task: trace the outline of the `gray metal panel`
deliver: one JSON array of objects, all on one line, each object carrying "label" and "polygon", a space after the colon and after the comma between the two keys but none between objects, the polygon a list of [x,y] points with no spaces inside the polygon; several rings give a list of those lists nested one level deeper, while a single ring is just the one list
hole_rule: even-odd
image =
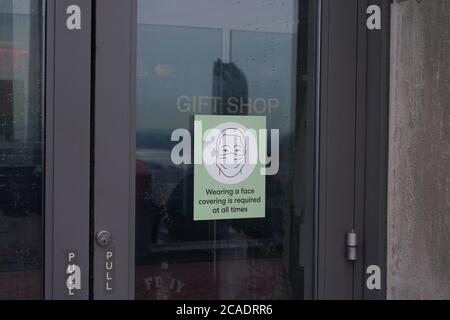
[{"label": "gray metal panel", "polygon": [[44,251],[44,297],[47,300],[52,299],[53,295],[53,156],[54,148],[53,144],[54,128],[53,129],[54,121],[54,29],[55,23],[54,18],[55,0],[47,0],[46,7],[46,69],[45,114],[45,188],[45,211],[44,218],[45,222]]},{"label": "gray metal panel", "polygon": [[[367,32],[367,53],[366,108],[366,137],[365,144],[366,160],[365,164],[364,225],[364,268],[361,272],[365,275],[361,284],[364,299],[386,299],[386,240],[387,198],[388,154],[389,99],[390,23],[390,0],[373,0],[368,3],[379,5],[382,11],[382,30],[371,31]],[[365,269],[371,265],[377,265],[381,267],[382,279],[382,290],[367,290]]]},{"label": "gray metal panel", "polygon": [[[385,299],[386,235],[386,204],[388,109],[389,87],[389,34],[390,0],[365,0],[340,2],[340,7],[347,12],[340,12],[338,7],[331,6],[334,2],[324,0],[322,55],[321,122],[321,141],[319,237],[319,298]],[[353,275],[351,263],[342,260],[342,237],[353,225],[359,236],[358,258],[353,267]],[[368,290],[366,286],[366,268],[370,265],[379,265],[382,271],[383,283],[382,290]],[[366,27],[367,14],[365,9],[372,4],[379,5],[382,9],[382,30],[368,31]],[[334,146],[335,142],[339,147],[340,151]],[[352,207],[350,201],[352,197],[354,202]],[[330,136],[334,143],[330,144]]]},{"label": "gray metal panel", "polygon": [[363,295],[364,269],[364,260],[363,256],[366,251],[361,252],[364,247],[364,230],[365,208],[365,181],[366,159],[366,126],[367,114],[366,110],[367,90],[367,65],[368,61],[367,52],[367,41],[366,14],[366,10],[369,0],[358,0],[358,46],[357,85],[356,129],[355,160],[355,229],[359,237],[359,258],[355,263],[354,282],[354,299],[361,299]]},{"label": "gray metal panel", "polygon": [[[94,195],[95,231],[106,230],[112,232],[112,244],[104,249],[95,244],[94,255],[94,299],[132,299],[134,295],[134,225],[135,137],[134,115],[135,83],[135,72],[136,2],[119,0],[96,0],[96,43],[95,126],[95,191]],[[113,248],[115,257],[112,278],[109,282],[111,291],[106,290],[105,263],[105,251]]]},{"label": "gray metal panel", "polygon": [[319,195],[320,175],[320,156],[321,120],[321,88],[322,66],[321,56],[322,54],[322,30],[323,24],[322,20],[323,18],[322,14],[323,10],[322,4],[322,0],[317,0],[317,21],[316,25],[317,35],[316,52],[317,50],[316,69],[316,100],[315,129],[315,167],[314,176],[315,174],[314,189],[315,196],[314,203],[314,262],[315,266],[314,273],[314,299],[319,299],[319,251],[320,247],[319,242],[319,215],[320,199]]},{"label": "gray metal panel", "polygon": [[[49,165],[53,164],[53,173],[46,185],[51,188],[48,192],[53,192],[52,202],[45,204],[54,213],[47,218],[53,218],[53,222],[48,220],[47,235],[53,235],[53,248],[49,253],[52,257],[47,257],[46,261],[52,260],[52,273],[53,291],[51,295],[48,291],[47,297],[55,299],[87,299],[89,295],[89,183],[90,165],[90,91],[91,37],[91,0],[60,0],[48,3],[55,5],[54,46],[54,77],[48,85],[54,87],[49,89],[54,95],[54,101],[48,105],[48,117],[53,113],[53,133],[49,127],[47,139],[53,139],[53,158],[48,160],[47,169],[52,169]],[[81,269],[81,291],[75,291],[75,296],[69,296],[66,284],[68,264],[66,260],[66,255],[68,250],[74,250],[78,253],[77,262]],[[67,14],[66,10],[69,5],[77,5],[81,8],[82,30],[67,30],[66,25]],[[46,154],[51,157],[51,150]]]},{"label": "gray metal panel", "polygon": [[353,227],[354,202],[355,136],[357,36],[357,0],[322,0],[322,19],[321,94],[320,135],[319,220],[318,237],[319,241],[318,256],[318,299],[353,299],[353,263],[345,260],[345,233]]}]

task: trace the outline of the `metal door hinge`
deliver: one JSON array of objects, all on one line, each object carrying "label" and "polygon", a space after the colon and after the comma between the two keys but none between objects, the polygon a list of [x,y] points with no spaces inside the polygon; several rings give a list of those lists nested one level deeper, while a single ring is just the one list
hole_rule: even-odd
[{"label": "metal door hinge", "polygon": [[347,233],[346,236],[346,259],[349,261],[356,261],[357,259],[357,255],[358,239],[357,234],[353,229],[352,231]]}]

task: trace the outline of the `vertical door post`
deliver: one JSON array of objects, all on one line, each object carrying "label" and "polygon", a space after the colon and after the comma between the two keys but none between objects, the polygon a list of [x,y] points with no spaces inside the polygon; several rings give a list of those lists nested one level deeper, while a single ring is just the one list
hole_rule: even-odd
[{"label": "vertical door post", "polygon": [[134,233],[135,129],[135,72],[136,0],[96,0],[96,49],[95,72],[95,156],[94,193],[94,234],[107,230],[111,235],[111,243],[106,245],[94,244],[94,281],[93,285],[94,299],[134,299]]},{"label": "vertical door post", "polygon": [[46,287],[44,296],[48,299],[87,299],[89,295],[89,209],[90,171],[90,116],[91,42],[91,0],[47,0],[47,69],[46,114],[46,191],[45,258],[46,264],[45,281]]}]

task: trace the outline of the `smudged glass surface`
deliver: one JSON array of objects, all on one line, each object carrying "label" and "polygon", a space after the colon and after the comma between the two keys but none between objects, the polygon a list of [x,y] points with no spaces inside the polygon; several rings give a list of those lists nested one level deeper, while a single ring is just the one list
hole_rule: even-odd
[{"label": "smudged glass surface", "polygon": [[43,198],[43,135],[44,39],[44,1],[32,0],[0,0],[0,299],[41,299],[43,290],[42,280]]},{"label": "smudged glass surface", "polygon": [[[217,0],[138,0],[137,91],[136,212],[136,299],[311,299],[314,291],[314,244],[315,78],[315,1],[271,0],[221,1]],[[277,175],[266,177],[266,210],[264,219],[253,219],[214,221],[193,221],[193,165],[174,165],[171,159],[171,150],[178,142],[171,142],[171,133],[178,128],[187,129],[193,135],[193,115],[258,115],[267,117],[267,129],[280,129],[280,169]],[[241,101],[239,109],[223,103],[231,97]]]}]

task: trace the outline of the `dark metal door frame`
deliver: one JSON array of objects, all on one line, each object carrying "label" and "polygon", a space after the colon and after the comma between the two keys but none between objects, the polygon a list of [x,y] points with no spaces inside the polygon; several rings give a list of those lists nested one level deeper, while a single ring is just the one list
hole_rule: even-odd
[{"label": "dark metal door frame", "polygon": [[[389,85],[390,0],[322,0],[320,64],[321,84],[319,96],[320,114],[319,171],[318,252],[317,299],[386,299],[386,213],[388,129]],[[357,232],[359,241],[357,250],[358,258],[356,262],[345,261],[345,234],[353,229]],[[366,268],[371,265],[376,265],[381,268],[382,290],[369,290],[366,285]],[[371,5],[378,5],[381,9],[382,30],[368,30],[366,23],[368,17],[366,10]]]},{"label": "dark metal door frame", "polygon": [[[87,299],[89,295],[89,228],[90,200],[90,127],[91,105],[91,0],[47,0],[46,61],[46,101],[45,176],[45,266],[44,279],[46,299]],[[81,7],[81,30],[68,30],[66,22],[68,17],[67,8],[72,5]],[[81,273],[81,290],[73,290],[71,295],[67,287],[67,279],[72,273],[68,265],[80,267]]]},{"label": "dark metal door frame", "polygon": [[318,232],[318,272],[317,299],[353,299],[353,262],[345,260],[345,234],[353,229],[355,165],[355,145],[356,81],[355,77],[357,70],[357,0],[346,0],[342,1],[328,0],[322,0],[322,11],[320,95],[320,124],[319,185]]},{"label": "dark metal door frame", "polygon": [[[47,0],[46,175],[45,299],[134,299],[134,240],[135,136],[136,0]],[[389,32],[389,0],[320,0],[319,47],[318,130],[317,196],[316,263],[316,299],[385,299],[387,136],[388,116]],[[77,252],[77,263],[82,271],[82,288],[71,297],[66,289],[68,251]],[[366,9],[369,4],[379,4],[383,9],[382,31],[368,31],[365,27]],[[380,265],[383,276],[383,286],[381,291],[369,291],[365,285],[365,269],[370,264]],[[359,235],[359,261],[351,262],[345,260],[345,233],[353,228]],[[67,6],[75,4],[82,8],[82,30],[66,29]],[[94,235],[103,229],[112,233],[112,244],[104,248],[95,243]],[[105,267],[108,252],[113,254],[113,268],[107,276]]]},{"label": "dark metal door frame", "polygon": [[[104,248],[94,244],[93,299],[134,299],[134,228],[135,178],[135,121],[136,43],[136,0],[97,0],[95,12],[96,21],[95,84],[95,143],[94,201],[94,234],[104,229],[112,233],[112,244]],[[112,272],[108,275],[112,280],[107,279],[106,262],[112,263]],[[105,261],[108,251],[114,255],[111,261]]]},{"label": "dark metal door frame", "polygon": [[[362,252],[361,257],[356,264],[354,276],[354,299],[386,299],[386,289],[387,195],[388,158],[389,96],[390,52],[390,12],[391,0],[358,0],[358,57],[357,92],[356,135],[355,200],[355,228],[360,235]],[[365,9],[371,5],[378,5],[381,10],[381,30],[367,30],[366,25],[367,14]],[[381,290],[369,290],[366,285],[367,276],[366,271],[370,265],[378,265],[381,270]]]}]

